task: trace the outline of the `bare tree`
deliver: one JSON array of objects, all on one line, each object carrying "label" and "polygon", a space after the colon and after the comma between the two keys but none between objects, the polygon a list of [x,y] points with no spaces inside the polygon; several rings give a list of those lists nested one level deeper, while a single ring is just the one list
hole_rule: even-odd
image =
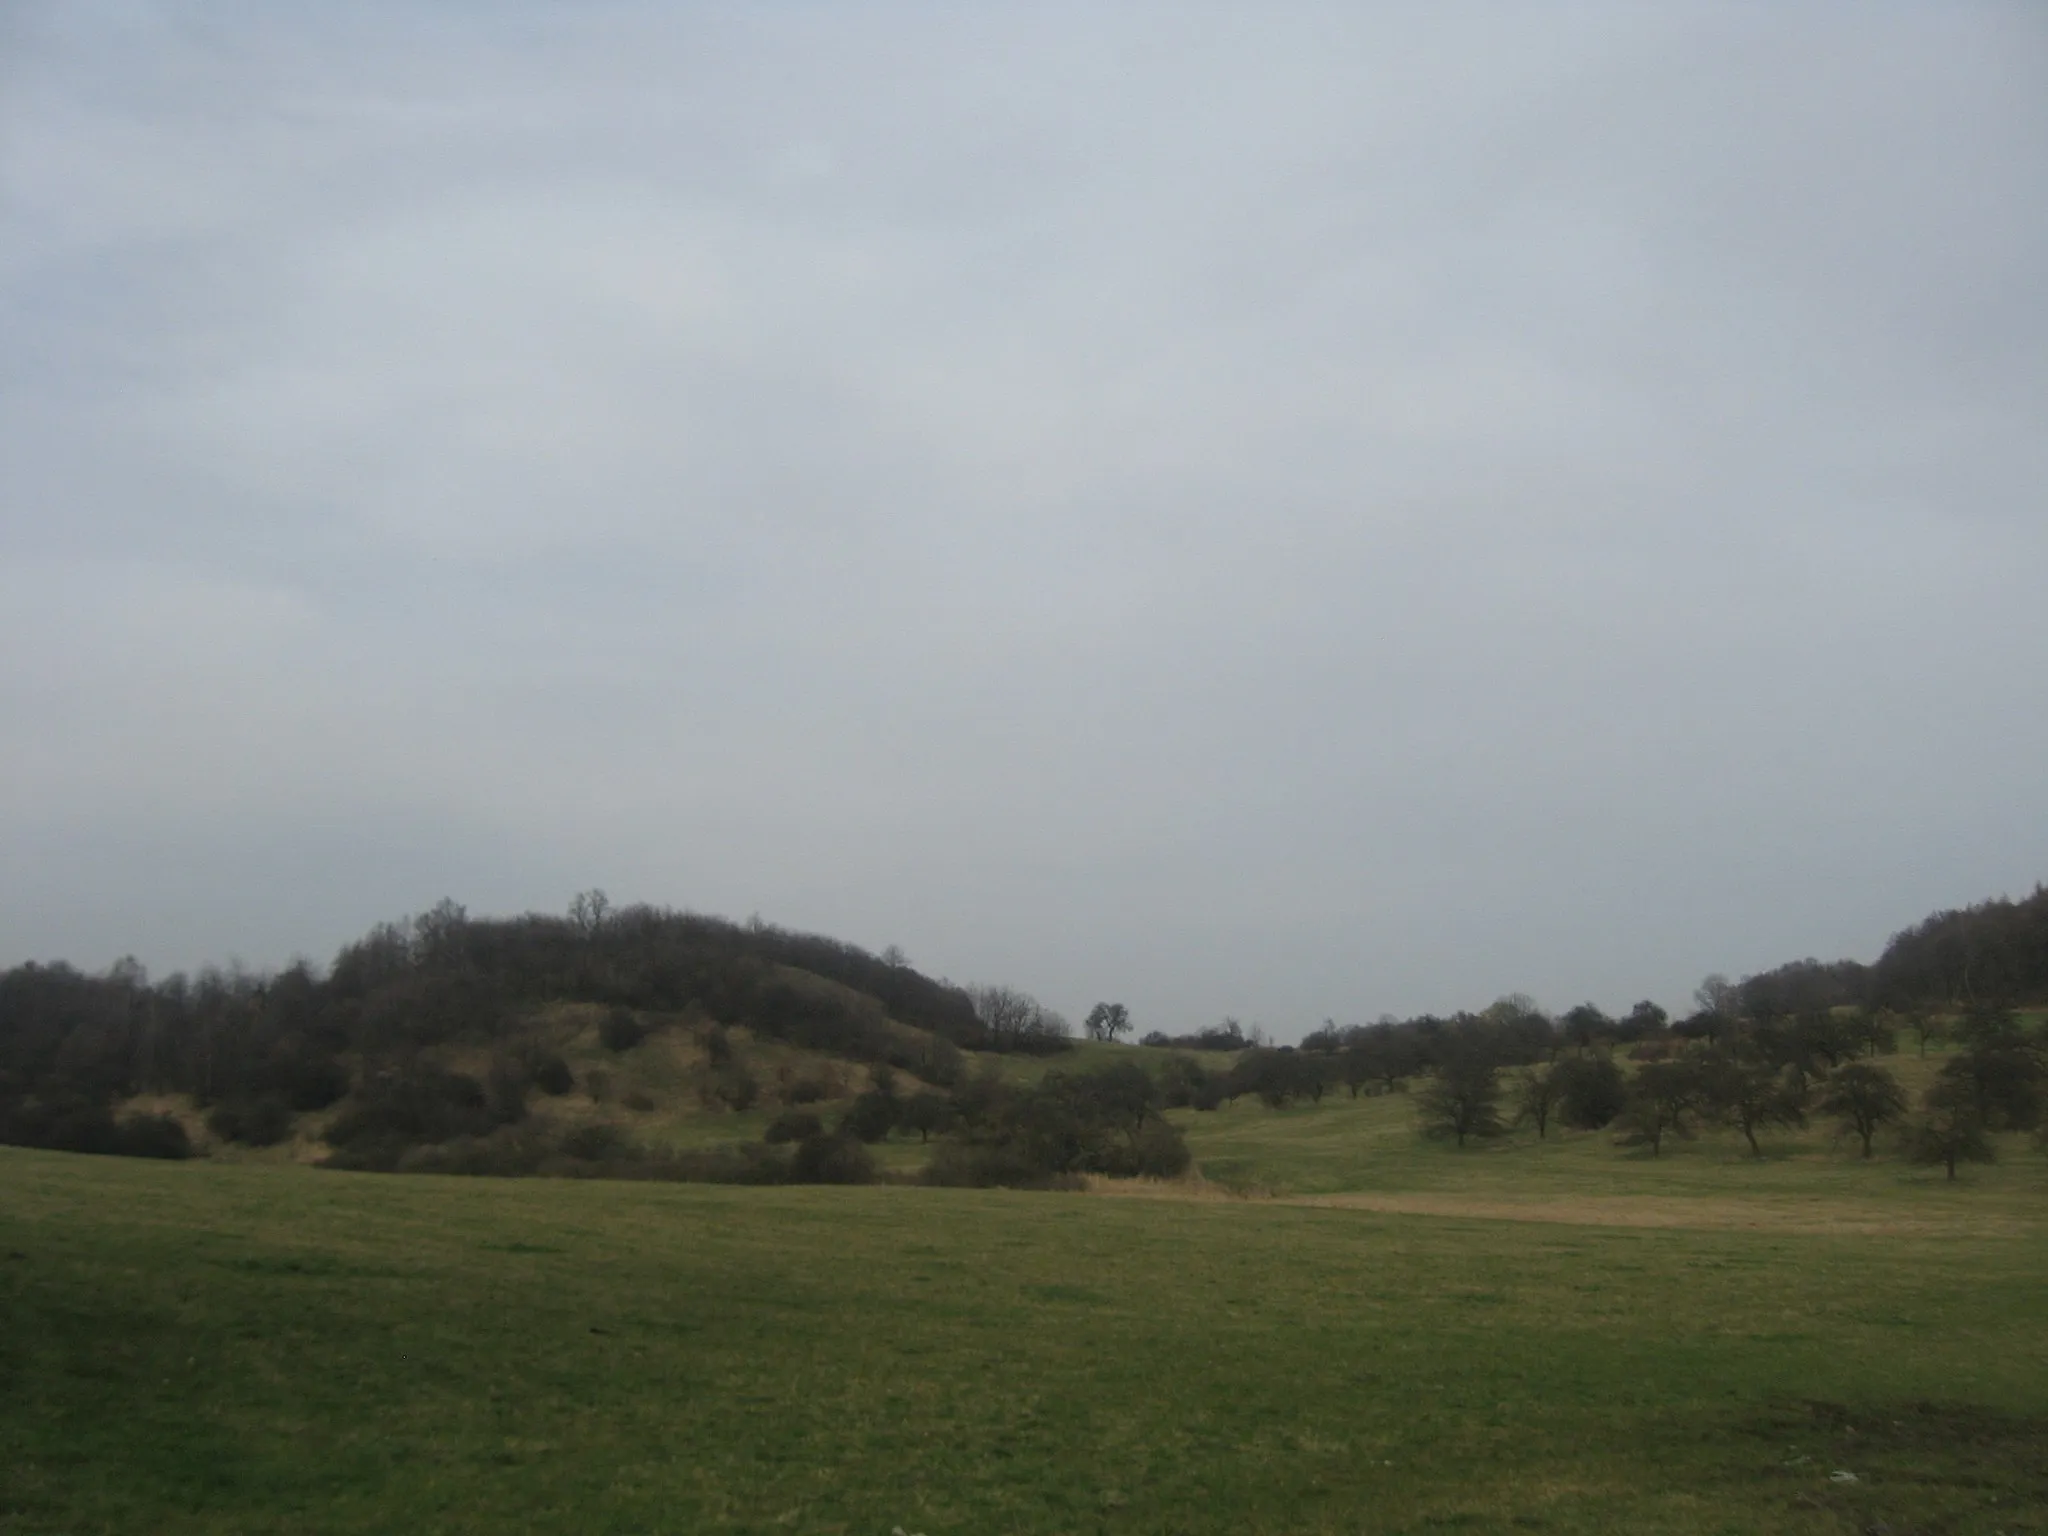
[{"label": "bare tree", "polygon": [[592,888],[576,894],[570,904],[569,917],[572,924],[587,937],[595,934],[603,927],[611,911],[611,903],[602,888]]},{"label": "bare tree", "polygon": [[1029,994],[1019,989],[1000,985],[985,985],[966,988],[979,1020],[988,1034],[990,1048],[999,1052],[1013,1051],[1034,1043],[1064,1040],[1069,1034],[1069,1023],[1056,1012],[1045,1007]]}]

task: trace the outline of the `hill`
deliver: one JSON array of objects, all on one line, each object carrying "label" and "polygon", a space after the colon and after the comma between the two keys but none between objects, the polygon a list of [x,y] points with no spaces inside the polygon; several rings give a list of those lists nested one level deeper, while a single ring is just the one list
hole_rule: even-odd
[{"label": "hill", "polygon": [[818,936],[641,906],[615,910],[591,892],[566,915],[475,920],[449,902],[416,919],[381,926],[343,949],[323,975],[302,962],[272,976],[215,971],[153,983],[132,963],[92,977],[62,964],[20,966],[0,976],[0,1141],[80,1151],[174,1152],[205,1123],[220,1146],[297,1144],[346,1132],[361,1166],[394,1161],[406,1147],[488,1134],[526,1120],[530,1102],[548,1102],[561,1129],[649,1120],[679,1136],[696,1109],[714,1113],[844,1100],[858,1092],[870,1068],[951,1087],[964,1077],[969,1051],[1027,1055],[1066,1048],[1065,1024],[1021,993],[999,989],[1000,1008],[980,1007],[966,989],[927,977],[901,961]]},{"label": "hill", "polygon": [[[2013,1000],[2048,984],[2048,892],[1936,915],[1896,936],[1876,963],[1799,961],[1733,984],[1709,977],[1698,1014],[1674,1022],[1648,1002],[1616,1020],[1585,1004],[1553,1019],[1524,998],[1504,998],[1479,1013],[1318,1030],[1296,1050],[1257,1046],[1233,1025],[1134,1048],[1072,1041],[1062,1020],[1012,988],[967,989],[923,975],[902,960],[815,935],[579,896],[567,915],[474,920],[452,902],[348,944],[323,973],[303,963],[271,976],[215,971],[153,983],[132,963],[92,977],[64,965],[22,965],[0,976],[0,1142],[80,1151],[326,1161],[342,1167],[412,1171],[601,1173],[762,1183],[809,1177],[841,1182],[918,1172],[968,1182],[1038,1182],[1118,1169],[1168,1171],[1187,1163],[1185,1110],[1214,1111],[1248,1094],[1273,1107],[1443,1080],[1459,1061],[1525,1073],[1567,1052],[1677,1066],[1613,1074],[1603,1127],[1658,1073],[1700,1077],[1667,1118],[1720,1114],[1726,1090],[1753,1095],[1744,1119],[1796,1116],[1838,1066],[1884,1051],[1904,1031],[1925,1045],[1953,1026],[1989,1039]],[[2041,1070],[2040,1042],[2024,1032],[1956,1067],[1979,1084],[1977,1110],[2024,1130],[2039,1120],[2039,1103],[1993,1104],[1996,1081]]]}]

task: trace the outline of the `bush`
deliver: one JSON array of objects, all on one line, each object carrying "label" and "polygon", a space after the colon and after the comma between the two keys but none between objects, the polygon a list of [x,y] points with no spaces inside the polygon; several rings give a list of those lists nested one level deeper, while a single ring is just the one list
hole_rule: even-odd
[{"label": "bush", "polygon": [[574,1079],[571,1069],[561,1055],[551,1050],[538,1050],[528,1053],[527,1064],[529,1079],[535,1087],[549,1096],[557,1097],[568,1094],[574,1087]]},{"label": "bush", "polygon": [[1101,1161],[1098,1171],[1115,1176],[1131,1177],[1174,1178],[1186,1172],[1193,1160],[1184,1138],[1178,1127],[1157,1118],[1147,1121],[1127,1146],[1113,1148]]},{"label": "bush", "polygon": [[326,1108],[342,1099],[349,1092],[350,1078],[347,1069],[336,1059],[295,1052],[273,1060],[264,1075],[268,1084],[292,1111],[309,1112]]},{"label": "bush", "polygon": [[599,1029],[599,1039],[604,1048],[615,1053],[623,1053],[639,1045],[645,1038],[648,1032],[642,1021],[629,1009],[618,1007],[608,1012]]},{"label": "bush", "polygon": [[1561,1061],[1552,1071],[1558,1086],[1557,1114],[1565,1125],[1584,1130],[1600,1129],[1614,1121],[1628,1104],[1628,1087],[1620,1069],[1605,1056],[1590,1056]]},{"label": "bush", "polygon": [[736,1112],[742,1112],[752,1107],[758,1098],[759,1086],[757,1079],[743,1066],[735,1060],[718,1070],[705,1087],[703,1096],[710,1102],[722,1105]]},{"label": "bush", "polygon": [[189,1136],[181,1122],[168,1114],[145,1114],[125,1117],[116,1128],[113,1150],[119,1155],[181,1161],[192,1156],[192,1148]]},{"label": "bush", "polygon": [[872,1156],[860,1142],[845,1135],[818,1134],[807,1138],[797,1145],[791,1168],[793,1182],[815,1184],[865,1184],[874,1182],[876,1171]]},{"label": "bush", "polygon": [[[1173,1055],[1162,1066],[1158,1077],[1161,1106],[1167,1108],[1177,1108],[1195,1105],[1198,1098],[1209,1086],[1211,1076],[1199,1061],[1185,1055]],[[1216,1096],[1216,1102],[1221,1102],[1220,1090]]]},{"label": "bush", "polygon": [[621,1103],[627,1110],[638,1113],[651,1113],[657,1108],[656,1101],[646,1093],[639,1091],[633,1091],[623,1096]]},{"label": "bush", "polygon": [[788,1105],[803,1105],[821,1102],[834,1096],[830,1086],[819,1078],[807,1076],[793,1079],[782,1085],[779,1090],[782,1100]]},{"label": "bush", "polygon": [[207,1128],[218,1139],[254,1147],[266,1147],[285,1141],[292,1132],[293,1117],[289,1105],[276,1097],[230,1100],[215,1107],[207,1118]]},{"label": "bush", "polygon": [[941,1187],[1000,1187],[1024,1189],[1084,1189],[1086,1180],[1078,1173],[1050,1171],[1014,1144],[976,1144],[950,1140],[939,1145],[921,1177],[923,1183]]},{"label": "bush", "polygon": [[824,1127],[818,1115],[809,1111],[792,1109],[779,1114],[764,1131],[763,1140],[770,1144],[783,1144],[804,1141],[824,1134]]},{"label": "bush", "polygon": [[560,1151],[567,1156],[589,1162],[604,1162],[617,1161],[635,1157],[639,1151],[620,1127],[606,1123],[591,1123],[574,1127],[561,1138]]},{"label": "bush", "polygon": [[459,1137],[445,1143],[416,1146],[401,1154],[390,1172],[502,1177],[526,1176],[536,1173],[548,1162],[553,1150],[547,1137],[530,1124],[503,1127],[483,1137]]},{"label": "bush", "polygon": [[842,1117],[840,1127],[842,1133],[868,1143],[884,1140],[900,1119],[900,1104],[888,1093],[874,1088],[857,1096]]},{"label": "bush", "polygon": [[942,1036],[932,1035],[912,1068],[925,1080],[941,1088],[951,1089],[958,1086],[967,1076],[967,1059],[958,1047]]},{"label": "bush", "polygon": [[406,1069],[376,1076],[367,1084],[360,1101],[337,1118],[326,1133],[326,1141],[344,1155],[335,1165],[357,1168],[391,1168],[413,1146],[487,1135],[506,1120],[482,1086],[473,1078],[417,1062]]}]

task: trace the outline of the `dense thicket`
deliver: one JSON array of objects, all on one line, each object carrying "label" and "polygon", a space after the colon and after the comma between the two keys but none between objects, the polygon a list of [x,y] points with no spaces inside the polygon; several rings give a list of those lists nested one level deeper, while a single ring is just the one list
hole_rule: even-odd
[{"label": "dense thicket", "polygon": [[1936,1002],[1964,1004],[2048,1000],[2048,888],[2039,887],[2020,902],[1997,898],[1960,910],[1939,912],[1894,936],[1870,972],[1874,1000],[1891,1003]]}]

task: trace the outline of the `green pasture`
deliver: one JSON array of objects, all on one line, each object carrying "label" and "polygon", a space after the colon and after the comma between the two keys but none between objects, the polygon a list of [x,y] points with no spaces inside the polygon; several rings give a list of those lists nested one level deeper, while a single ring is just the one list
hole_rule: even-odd
[{"label": "green pasture", "polygon": [[[1756,1159],[1735,1131],[1695,1125],[1695,1135],[1668,1140],[1660,1157],[1617,1146],[1610,1131],[1572,1132],[1552,1123],[1546,1138],[1525,1124],[1503,1139],[1454,1151],[1418,1136],[1414,1097],[1407,1091],[1350,1098],[1340,1085],[1315,1104],[1304,1101],[1275,1112],[1249,1096],[1211,1112],[1173,1111],[1206,1178],[1231,1188],[1278,1195],[1313,1195],[1360,1191],[1438,1191],[1485,1199],[1553,1199],[1607,1196],[1750,1198],[1849,1202],[1901,1213],[1926,1202],[1936,1212],[1995,1209],[2048,1210],[2048,1164],[2023,1136],[2000,1137],[2001,1163],[1963,1171],[1967,1196],[1944,1184],[1943,1170],[1914,1167],[1901,1159],[1895,1135],[1880,1131],[1873,1161],[1860,1159],[1860,1144],[1820,1114],[1804,1128],[1761,1133],[1762,1159]],[[1876,1059],[1896,1075],[1915,1102],[1947,1058],[1936,1051],[1923,1058],[1908,1052]],[[1511,1115],[1516,1071],[1502,1072]]]},{"label": "green pasture", "polygon": [[[1233,1532],[2048,1532],[2048,1160],[2021,1152],[1952,1186],[1893,1160],[1866,1165],[1812,1133],[1753,1165],[1713,1140],[1651,1162],[1590,1138],[1462,1154],[1416,1140],[1406,1103],[1396,1096],[1277,1113],[1250,1105],[1186,1119],[1198,1155],[1294,1198],[1126,1198],[911,1188],[779,1189],[347,1175],[287,1165],[139,1163],[0,1148],[0,1529],[9,1532],[925,1532]],[[1545,1221],[1295,1204],[1378,1194],[1529,1204]],[[1626,1200],[1666,1225],[1615,1226],[1601,1200]],[[1778,1226],[1731,1224],[1730,1203],[1778,1213]],[[1838,1231],[1830,1211],[1890,1214]]]}]

